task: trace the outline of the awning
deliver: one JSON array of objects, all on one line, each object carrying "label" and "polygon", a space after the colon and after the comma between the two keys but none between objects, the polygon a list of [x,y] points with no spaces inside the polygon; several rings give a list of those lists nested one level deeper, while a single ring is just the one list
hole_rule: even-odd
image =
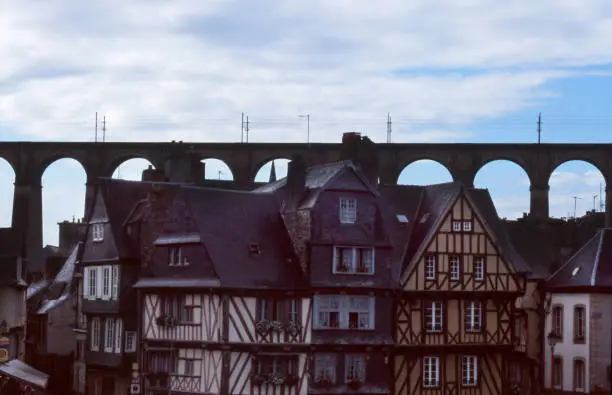
[{"label": "awning", "polygon": [[19,360],[15,359],[0,365],[0,375],[5,375],[20,381],[45,389],[47,386],[49,375],[35,369]]}]

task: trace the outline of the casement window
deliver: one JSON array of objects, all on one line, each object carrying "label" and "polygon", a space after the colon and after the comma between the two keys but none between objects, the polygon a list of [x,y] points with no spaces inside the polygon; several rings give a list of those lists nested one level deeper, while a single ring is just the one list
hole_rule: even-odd
[{"label": "casement window", "polygon": [[462,228],[462,222],[457,220],[453,220],[455,221],[452,221],[452,231],[455,232],[461,232]]},{"label": "casement window", "polygon": [[136,345],[137,339],[136,335],[137,335],[135,331],[126,331],[125,334],[125,352],[127,353],[131,353],[136,352]]},{"label": "casement window", "polygon": [[121,353],[122,349],[122,339],[123,327],[123,323],[121,318],[117,318],[115,321],[115,353]]},{"label": "casement window", "polygon": [[278,299],[272,298],[260,298],[258,300],[257,317],[259,321],[299,322],[299,304],[297,299],[289,298],[282,298]]},{"label": "casement window", "polygon": [[118,265],[112,265],[111,268],[111,299],[116,300],[117,300],[118,296],[119,278],[119,270]]},{"label": "casement window", "polygon": [[316,354],[314,364],[314,380],[316,384],[320,384],[325,381],[333,385],[336,381],[336,377],[337,359],[335,354]]},{"label": "casement window", "polygon": [[260,354],[254,361],[254,365],[255,373],[261,375],[268,375],[276,373],[291,375],[289,374],[296,374],[297,362],[297,355],[272,355]]},{"label": "casement window", "polygon": [[475,356],[462,356],[462,385],[465,387],[473,387],[478,385],[478,358]]},{"label": "casement window", "polygon": [[334,258],[333,273],[338,274],[374,274],[374,248],[350,247],[334,247]]},{"label": "casement window", "polygon": [[340,210],[339,214],[340,218],[340,222],[344,224],[352,224],[356,222],[357,218],[357,200],[354,198],[340,198]]},{"label": "casement window", "polygon": [[574,307],[574,343],[581,344],[585,342],[586,324],[586,310],[584,305],[578,305]]},{"label": "casement window", "polygon": [[375,301],[374,297],[367,296],[347,295],[314,295],[315,311],[315,325],[316,329],[344,329],[367,330],[374,329],[374,311]]},{"label": "casement window", "polygon": [[460,278],[460,256],[456,255],[450,255],[449,258],[449,264],[450,280],[453,281],[458,281]]},{"label": "casement window", "polygon": [[103,281],[102,294],[102,298],[105,299],[110,299],[111,293],[111,267],[109,266],[103,266],[102,269],[102,277]]},{"label": "casement window", "polygon": [[189,263],[186,256],[184,255],[182,247],[170,247],[169,249],[168,264],[170,266],[187,266],[190,264]]},{"label": "casement window", "polygon": [[365,381],[366,375],[366,359],[365,355],[351,354],[346,355],[345,362],[345,382],[358,381],[362,383]]},{"label": "casement window", "polygon": [[95,299],[97,295],[97,267],[86,267],[84,270],[85,275],[84,276],[84,282],[85,298],[90,299]]},{"label": "casement window", "polygon": [[484,280],[485,270],[485,260],[483,256],[474,256],[473,259],[473,267],[474,279],[477,281],[482,281]]},{"label": "casement window", "polygon": [[91,350],[94,351],[99,351],[100,343],[100,319],[99,317],[95,317],[91,319],[90,335],[91,345]]},{"label": "casement window", "polygon": [[580,359],[574,359],[573,364],[573,387],[574,391],[579,392],[585,392],[585,364],[584,360]]},{"label": "casement window", "polygon": [[168,351],[151,351],[148,355],[148,366],[147,373],[165,373],[172,374],[178,372],[178,360],[176,352]]},{"label": "casement window", "polygon": [[463,223],[463,229],[461,229],[465,232],[471,232],[472,230],[472,221],[470,220],[464,220]]},{"label": "casement window", "polygon": [[443,327],[443,303],[439,301],[430,301],[426,302],[425,313],[425,327],[426,331],[432,333],[441,332]]},{"label": "casement window", "polygon": [[115,319],[113,318],[107,318],[105,321],[105,342],[104,351],[107,352],[113,352],[115,337]]},{"label": "casement window", "polygon": [[100,242],[104,240],[104,224],[102,223],[94,223],[96,224],[92,224],[92,241],[95,242]]},{"label": "casement window", "polygon": [[194,323],[194,306],[187,306],[185,303],[185,295],[165,295],[161,297],[161,315],[172,317],[176,319],[181,323]]},{"label": "casement window", "polygon": [[429,280],[433,280],[436,278],[437,272],[437,260],[435,255],[425,255],[424,259],[425,263],[425,279]]},{"label": "casement window", "polygon": [[184,370],[183,375],[185,376],[189,376],[193,377],[196,376],[195,371],[195,363],[196,361],[192,359],[184,359],[183,363],[184,367]]},{"label": "casement window", "polygon": [[562,340],[563,336],[563,306],[555,305],[552,309],[552,325],[551,330],[553,334]]},{"label": "casement window", "polygon": [[440,364],[439,357],[427,356],[423,358],[423,364],[422,379],[423,387],[428,388],[432,388],[440,386]]},{"label": "casement window", "polygon": [[465,301],[464,316],[464,327],[467,332],[477,332],[481,331],[482,327],[482,307],[480,301]]},{"label": "casement window", "polygon": [[552,378],[553,387],[557,389],[561,389],[563,382],[563,362],[562,357],[558,356],[553,357]]}]

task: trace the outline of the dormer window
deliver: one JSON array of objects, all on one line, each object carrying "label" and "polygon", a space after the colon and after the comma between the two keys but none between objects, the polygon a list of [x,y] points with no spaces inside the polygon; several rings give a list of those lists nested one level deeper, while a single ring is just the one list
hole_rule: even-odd
[{"label": "dormer window", "polygon": [[470,220],[467,220],[463,221],[463,231],[466,232],[471,232],[472,230],[472,222]]},{"label": "dormer window", "polygon": [[356,222],[357,216],[357,200],[353,198],[340,198],[340,222],[346,224],[352,224]]},{"label": "dormer window", "polygon": [[104,237],[104,224],[102,223],[96,223],[92,225],[92,241],[96,242],[100,242],[103,241]]},{"label": "dormer window", "polygon": [[186,258],[183,253],[183,251],[181,247],[171,247],[169,251],[169,263],[168,261],[169,266],[186,266],[189,264]]}]

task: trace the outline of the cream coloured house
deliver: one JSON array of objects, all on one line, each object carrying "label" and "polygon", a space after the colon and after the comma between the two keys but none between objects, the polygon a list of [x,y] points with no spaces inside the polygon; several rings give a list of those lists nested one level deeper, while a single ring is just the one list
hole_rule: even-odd
[{"label": "cream coloured house", "polygon": [[565,264],[547,280],[545,335],[545,387],[560,391],[589,392],[600,389],[610,391],[610,366],[612,329],[612,228],[606,228],[599,231]]}]

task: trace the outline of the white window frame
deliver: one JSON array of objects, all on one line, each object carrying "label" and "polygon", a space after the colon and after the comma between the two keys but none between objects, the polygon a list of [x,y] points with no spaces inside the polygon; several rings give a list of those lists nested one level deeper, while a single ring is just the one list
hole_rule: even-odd
[{"label": "white window frame", "polygon": [[462,226],[462,231],[467,232],[471,232],[473,228],[471,220],[464,220]]},{"label": "white window frame", "polygon": [[96,299],[97,295],[97,267],[85,267],[84,269],[85,275],[84,273],[85,297],[87,299]]},{"label": "white window frame", "polygon": [[478,255],[473,257],[473,264],[474,280],[477,281],[484,281],[485,273],[485,257],[481,255]]},{"label": "white window frame", "polygon": [[351,378],[353,373],[357,373],[356,374],[359,380],[363,383],[366,377],[366,356],[362,354],[347,354],[345,357],[345,382],[348,382]]},{"label": "white window frame", "polygon": [[427,333],[440,333],[443,331],[444,321],[444,303],[440,301],[428,301],[425,310],[425,329]]},{"label": "white window frame", "polygon": [[188,260],[184,253],[182,246],[170,246],[168,252],[168,265],[176,267],[188,266],[189,264]]},{"label": "white window frame", "polygon": [[458,281],[460,280],[461,266],[461,259],[459,255],[449,255],[449,272],[450,280],[453,281]]},{"label": "white window frame", "polygon": [[466,305],[464,310],[465,318],[465,328],[466,332],[480,332],[482,329],[482,305],[480,301],[465,301]]},{"label": "white window frame", "polygon": [[115,328],[115,318],[105,318],[105,328],[104,339],[105,337],[104,351],[108,353],[112,353],[114,348],[115,340],[115,334],[114,336]]},{"label": "white window frame", "polygon": [[426,280],[435,280],[437,275],[438,270],[437,269],[437,259],[436,255],[430,254],[428,254],[424,256],[424,275]]},{"label": "white window frame", "polygon": [[[375,330],[375,297],[364,295],[314,295],[315,321],[315,329],[324,329],[332,330],[336,329],[351,330]],[[334,328],[329,326],[331,321],[329,314],[338,312],[338,327]],[[356,328],[350,328],[350,317],[351,313],[358,313],[358,323]],[[358,303],[367,304],[367,309],[356,306]],[[362,323],[367,324],[367,326],[360,327]]]},{"label": "white window frame", "polygon": [[92,225],[92,241],[95,242],[100,242],[104,240],[104,223],[95,223],[93,224]]},{"label": "white window frame", "polygon": [[458,220],[453,220],[452,223],[452,231],[455,232],[461,232],[462,230],[462,221]]},{"label": "white window frame", "polygon": [[339,205],[339,212],[340,222],[343,224],[353,224],[357,222],[357,199],[353,198],[341,197]]},{"label": "white window frame", "polygon": [[93,317],[91,320],[90,344],[90,347],[92,351],[99,351],[100,345],[100,318],[98,317]]},{"label": "white window frame", "polygon": [[478,384],[478,356],[466,355],[462,357],[462,387],[476,387]]},{"label": "white window frame", "polygon": [[315,354],[314,373],[314,377],[315,381],[322,377],[326,377],[332,384],[336,383],[337,358],[336,354]]},{"label": "white window frame", "polygon": [[137,334],[135,331],[126,331],[125,334],[125,353],[132,353],[136,352]]},{"label": "white window frame", "polygon": [[423,359],[423,366],[422,379],[423,387],[428,388],[435,388],[440,386],[440,361],[439,357],[433,356],[425,356]]},{"label": "white window frame", "polygon": [[123,323],[121,318],[117,318],[115,321],[115,353],[119,354],[122,350],[122,339],[123,327]]},{"label": "white window frame", "polygon": [[[332,272],[335,274],[346,274],[369,275],[373,275],[375,272],[375,248],[369,247],[357,247],[335,246],[333,252],[333,257]],[[349,268],[345,271],[339,270],[337,262],[342,251],[345,251],[350,249],[350,260],[344,260],[345,255],[342,255],[344,264]],[[363,255],[361,254],[369,252],[369,271],[359,271],[360,266],[359,264]]]},{"label": "white window frame", "polygon": [[111,298],[112,286],[111,282],[112,278],[112,271],[111,266],[105,265],[106,266],[102,266],[102,299],[107,300]]},{"label": "white window frame", "polygon": [[113,300],[117,300],[118,298],[119,282],[119,265],[112,265],[111,268],[111,299]]}]

